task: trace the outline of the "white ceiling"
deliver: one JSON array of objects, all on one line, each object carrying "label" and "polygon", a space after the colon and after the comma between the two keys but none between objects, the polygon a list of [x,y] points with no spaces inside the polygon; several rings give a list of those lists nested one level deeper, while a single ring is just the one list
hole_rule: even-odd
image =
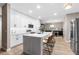
[{"label": "white ceiling", "polygon": [[[11,4],[13,8],[21,12],[36,18],[38,19],[39,15],[40,16],[42,21],[45,21],[52,20],[52,21],[56,19],[56,20],[59,19],[63,19],[65,15],[70,13],[79,12],[79,4],[78,3],[74,3],[72,4],[72,8],[68,10],[65,10],[64,7],[64,3],[15,3]],[[35,6],[40,5],[40,9],[35,8],[37,7]],[[30,10],[34,11],[31,13],[27,12]],[[54,14],[53,16],[53,13],[57,13],[56,17]]]}]

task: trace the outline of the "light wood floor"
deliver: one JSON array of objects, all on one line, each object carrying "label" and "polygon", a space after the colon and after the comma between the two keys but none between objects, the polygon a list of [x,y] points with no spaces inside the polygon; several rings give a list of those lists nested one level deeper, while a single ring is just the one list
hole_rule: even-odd
[{"label": "light wood floor", "polygon": [[11,50],[7,52],[3,51],[0,51],[0,55],[22,55],[23,53],[23,45],[20,45],[16,47],[11,49]]},{"label": "light wood floor", "polygon": [[[65,40],[61,37],[55,37],[56,41],[56,43],[54,49],[54,53],[53,51],[52,55],[74,55],[74,53],[72,52],[68,43],[64,41]],[[12,49],[10,49],[12,50],[7,52],[1,51],[0,50],[0,55],[22,55],[23,51],[23,45],[20,45]]]},{"label": "light wood floor", "polygon": [[64,42],[66,41],[61,37],[55,37],[56,41],[53,53],[53,55],[74,55],[74,54],[70,48],[70,46],[68,42]]}]

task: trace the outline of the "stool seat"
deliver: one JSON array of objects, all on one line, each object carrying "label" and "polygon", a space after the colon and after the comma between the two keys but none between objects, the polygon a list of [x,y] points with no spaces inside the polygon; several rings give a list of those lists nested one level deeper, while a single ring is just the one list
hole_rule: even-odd
[{"label": "stool seat", "polygon": [[43,43],[47,43],[47,39],[45,39],[44,38]]}]

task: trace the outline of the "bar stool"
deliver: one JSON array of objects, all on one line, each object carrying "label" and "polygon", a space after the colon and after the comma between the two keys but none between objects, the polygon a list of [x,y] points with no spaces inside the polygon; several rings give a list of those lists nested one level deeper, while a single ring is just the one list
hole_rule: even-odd
[{"label": "bar stool", "polygon": [[45,41],[43,45],[44,45],[44,47],[43,51],[44,51],[48,52],[48,56],[49,54],[50,56],[53,51],[54,46],[55,44],[55,40],[53,35],[49,37],[46,43]]}]

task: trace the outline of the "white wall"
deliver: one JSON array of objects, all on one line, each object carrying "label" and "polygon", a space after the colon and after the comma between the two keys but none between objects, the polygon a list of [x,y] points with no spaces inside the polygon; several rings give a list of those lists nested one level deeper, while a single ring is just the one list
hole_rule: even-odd
[{"label": "white wall", "polygon": [[58,18],[56,19],[51,19],[45,20],[41,20],[41,23],[52,23],[63,22],[63,19],[65,18]]},{"label": "white wall", "polygon": [[2,8],[0,6],[0,48],[1,48],[2,36]]},{"label": "white wall", "polygon": [[2,17],[0,17],[0,48],[1,48],[2,36]]},{"label": "white wall", "polygon": [[2,14],[2,7],[0,7],[0,17]]},{"label": "white wall", "polygon": [[[27,16],[19,12],[18,12],[15,10],[11,8],[11,19],[10,18],[11,48],[13,45],[16,45],[16,44],[18,41],[21,41],[20,43],[22,42],[22,39],[21,40],[18,40],[18,41],[16,40],[16,38],[14,38],[15,36],[13,36],[13,33],[17,33],[17,34],[23,34],[23,33],[26,33],[26,30],[30,29],[30,28],[28,28],[28,24],[33,24],[34,25],[34,28],[31,28],[32,31],[37,32],[39,30],[39,27],[40,27],[40,21],[38,19],[34,19],[34,18]],[[16,24],[16,27],[14,27],[14,24]],[[24,26],[26,26],[25,28]],[[15,41],[14,40],[15,40]],[[17,41],[17,42],[16,42]],[[19,43],[18,44],[19,44]]]}]

